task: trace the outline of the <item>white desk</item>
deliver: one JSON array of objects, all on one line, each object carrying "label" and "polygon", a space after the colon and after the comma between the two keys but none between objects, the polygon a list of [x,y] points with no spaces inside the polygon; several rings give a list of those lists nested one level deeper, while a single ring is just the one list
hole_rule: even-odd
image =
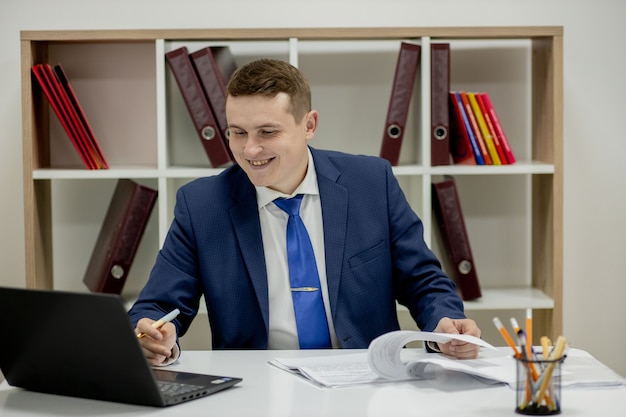
[{"label": "white desk", "polygon": [[[191,372],[206,373],[243,377],[243,382],[231,389],[200,399],[166,408],[153,408],[64,397],[28,392],[10,387],[5,381],[0,386],[0,417],[67,416],[135,416],[270,417],[293,416],[299,417],[402,416],[469,416],[492,417],[516,416],[514,391],[503,385],[489,386],[459,374],[446,380],[417,381],[334,389],[319,388],[297,376],[288,373],[268,364],[268,360],[276,357],[313,356],[356,352],[355,351],[324,351],[186,351],[175,368]],[[586,390],[569,388],[562,391],[562,416],[623,417],[625,413],[626,388]],[[502,350],[502,355],[510,355],[509,350]]]}]

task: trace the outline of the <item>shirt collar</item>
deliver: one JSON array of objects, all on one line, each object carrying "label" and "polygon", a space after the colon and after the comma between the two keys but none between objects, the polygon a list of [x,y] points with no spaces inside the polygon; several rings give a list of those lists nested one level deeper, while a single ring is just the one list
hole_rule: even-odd
[{"label": "shirt collar", "polygon": [[310,149],[307,148],[308,158],[308,162],[307,171],[303,180],[292,194],[288,195],[264,186],[255,186],[257,199],[257,204],[259,209],[270,203],[277,198],[283,197],[284,198],[290,198],[298,194],[311,194],[315,195],[319,194],[319,191],[314,163]]}]

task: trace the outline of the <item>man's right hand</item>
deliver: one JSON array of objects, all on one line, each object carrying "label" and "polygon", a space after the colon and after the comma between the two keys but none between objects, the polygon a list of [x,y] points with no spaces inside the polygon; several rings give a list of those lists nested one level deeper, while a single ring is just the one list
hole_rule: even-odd
[{"label": "man's right hand", "polygon": [[150,365],[162,365],[164,361],[172,355],[172,350],[176,342],[176,327],[170,322],[166,323],[158,329],[153,327],[154,320],[143,318],[138,321],[136,329],[136,334],[145,333],[145,336],[139,339],[144,353]]}]

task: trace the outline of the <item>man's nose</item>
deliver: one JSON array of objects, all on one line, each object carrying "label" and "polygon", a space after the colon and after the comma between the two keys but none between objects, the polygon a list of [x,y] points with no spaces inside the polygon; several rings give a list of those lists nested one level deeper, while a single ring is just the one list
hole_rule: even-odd
[{"label": "man's nose", "polygon": [[248,155],[254,155],[259,153],[263,148],[261,144],[260,138],[256,135],[252,134],[249,134],[246,141],[244,145],[244,153]]}]

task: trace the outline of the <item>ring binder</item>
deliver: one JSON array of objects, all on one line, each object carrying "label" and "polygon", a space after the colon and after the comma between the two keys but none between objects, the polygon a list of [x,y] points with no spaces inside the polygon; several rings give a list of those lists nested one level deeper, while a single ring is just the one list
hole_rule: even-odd
[{"label": "ring binder", "polygon": [[223,166],[233,161],[231,153],[218,125],[195,71],[186,47],[182,47],[164,54],[173,73],[202,144],[212,166],[217,167]]},{"label": "ring binder", "polygon": [[448,42],[439,44],[431,44],[431,166],[450,165],[449,112],[448,97],[450,89],[450,51]]},{"label": "ring binder", "polygon": [[98,292],[120,294],[128,277],[129,271],[153,208],[158,194],[157,190],[137,183],[129,179],[120,179],[118,181],[84,275],[83,282],[91,292]]},{"label": "ring binder", "polygon": [[226,117],[225,107],[227,95],[226,86],[237,66],[228,46],[213,46],[204,48],[194,52],[189,55],[194,67],[199,81],[202,87],[210,107],[213,111],[217,124],[227,140],[229,132]]},{"label": "ring binder", "polygon": [[402,42],[397,62],[389,105],[387,113],[380,154],[381,157],[387,159],[393,166],[398,164],[401,146],[408,114],[408,111],[414,86],[417,70],[420,60],[421,45]]},{"label": "ring binder", "polygon": [[451,271],[447,271],[458,287],[463,300],[473,300],[482,296],[468,234],[467,232],[455,181],[453,177],[447,177],[445,180],[432,184],[434,211],[447,252],[447,257],[451,264]]}]

